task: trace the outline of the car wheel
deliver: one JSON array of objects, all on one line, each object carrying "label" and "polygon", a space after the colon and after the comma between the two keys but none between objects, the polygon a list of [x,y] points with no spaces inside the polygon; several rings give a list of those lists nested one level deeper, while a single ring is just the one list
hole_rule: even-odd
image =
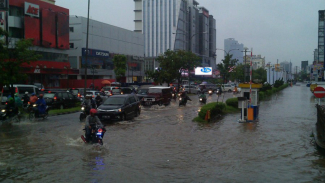
[{"label": "car wheel", "polygon": [[123,114],[121,116],[121,121],[125,121],[126,120],[126,116],[127,115]]},{"label": "car wheel", "polygon": [[62,103],[59,108],[62,110],[63,108],[64,110],[64,107]]}]

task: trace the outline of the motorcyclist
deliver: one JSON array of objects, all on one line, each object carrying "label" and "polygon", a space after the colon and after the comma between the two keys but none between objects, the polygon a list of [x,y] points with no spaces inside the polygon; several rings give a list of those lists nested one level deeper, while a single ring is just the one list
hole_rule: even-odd
[{"label": "motorcyclist", "polygon": [[46,110],[46,103],[43,97],[43,94],[40,94],[38,100],[34,103],[37,104],[38,111],[36,111],[36,115],[34,116],[38,116],[39,114],[43,115],[41,114],[45,114]]},{"label": "motorcyclist", "polygon": [[236,84],[234,88],[234,93],[237,93],[238,91]]},{"label": "motorcyclist", "polygon": [[201,97],[204,103],[206,100],[206,96],[204,92],[203,91],[199,97],[200,99]]},{"label": "motorcyclist", "polygon": [[86,111],[90,110],[92,108],[96,108],[96,102],[93,100],[91,95],[86,95],[85,99],[82,104],[83,105],[87,106],[86,107]]},{"label": "motorcyclist", "polygon": [[100,95],[105,96],[106,96],[104,89],[101,89],[100,94]]},{"label": "motorcyclist", "polygon": [[34,94],[36,93],[32,93],[29,100],[31,104],[34,104],[38,99],[38,97]]},{"label": "motorcyclist", "polygon": [[[220,85],[218,88],[219,94],[222,94],[222,87]],[[217,94],[218,94],[218,93],[217,92]]]},{"label": "motorcyclist", "polygon": [[11,116],[15,114],[18,114],[18,107],[15,106],[14,100],[11,96],[8,100],[8,102],[6,104],[5,108],[8,113],[9,116]]},{"label": "motorcyclist", "polygon": [[97,107],[100,105],[102,105],[100,104],[104,101],[103,100],[100,93],[98,93],[95,99]]},{"label": "motorcyclist", "polygon": [[18,93],[15,93],[14,95],[15,101],[15,105],[18,107],[22,107],[22,102],[18,95]]},{"label": "motorcyclist", "polygon": [[185,103],[187,103],[187,100],[193,101],[188,97],[187,92],[182,92],[181,96]]},{"label": "motorcyclist", "polygon": [[30,99],[29,94],[28,96],[28,91],[26,91],[22,98],[23,100],[23,104],[25,107],[28,103]]},{"label": "motorcyclist", "polygon": [[[85,122],[85,131],[86,141],[89,142],[91,140],[92,130],[96,128],[96,126],[99,128],[103,128],[103,126],[101,122],[97,116],[94,115],[98,112],[97,111],[96,109],[91,109],[90,111],[90,115],[87,116]],[[107,130],[103,129],[104,130],[106,131]]]}]

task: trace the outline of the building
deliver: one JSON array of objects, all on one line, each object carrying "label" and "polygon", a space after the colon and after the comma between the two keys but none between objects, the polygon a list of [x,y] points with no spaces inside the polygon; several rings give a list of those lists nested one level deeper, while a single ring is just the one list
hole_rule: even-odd
[{"label": "building", "polygon": [[265,57],[262,58],[261,55],[253,55],[252,58],[252,65],[254,70],[261,68],[265,68]]},{"label": "building", "polygon": [[287,72],[288,73],[293,73],[292,70],[292,63],[290,62],[285,61],[280,63],[280,68],[281,66],[282,70]]},{"label": "building", "polygon": [[135,4],[135,30],[133,31],[141,33],[144,35],[145,55],[145,59],[146,69],[150,70],[154,69],[157,65],[155,58],[163,53],[167,50],[189,50],[201,57],[202,66],[208,66],[216,68],[216,60],[215,56],[216,42],[216,25],[215,20],[211,14],[210,16],[208,9],[199,6],[198,2],[194,0],[175,0],[171,1],[163,0],[134,0]]},{"label": "building", "polygon": [[325,10],[319,10],[318,29],[318,55],[317,53],[318,58],[317,59],[317,63],[320,62],[325,63],[324,60],[325,55],[324,48],[325,37],[324,36],[325,32],[324,27],[325,14]]},{"label": "building", "polygon": [[[95,84],[99,84],[102,79],[110,79],[113,81],[115,78],[113,60],[114,55],[119,54],[127,55],[127,70],[125,74],[126,76],[123,80],[128,83],[135,82],[142,82],[144,78],[144,45],[143,34],[121,28],[94,20],[89,20],[89,29],[88,48],[89,50],[87,66],[87,78],[91,80],[94,78]],[[70,34],[70,40],[69,61],[72,67],[77,69],[80,71],[77,79],[84,79],[85,69],[86,65],[85,58],[87,27],[87,18],[78,16],[70,16],[70,22],[69,26]]]},{"label": "building", "polygon": [[307,71],[308,63],[308,61],[301,61],[301,70],[303,71]]},{"label": "building", "polygon": [[[244,63],[243,59],[244,59],[243,53],[244,54],[242,51],[244,50],[244,46],[243,44],[239,44],[234,38],[229,38],[224,40],[224,50],[226,53],[224,54],[228,53],[232,55],[232,59],[236,59],[239,61],[236,63],[242,63],[242,64]],[[247,53],[249,53],[248,51]],[[247,60],[246,61],[247,63]]]},{"label": "building", "polygon": [[[68,61],[69,39],[69,32],[68,28],[69,24],[69,10],[65,8],[54,5],[54,1],[52,0],[43,1],[37,0],[12,0],[8,3],[4,3],[0,4],[1,14],[1,28],[8,31],[10,36],[3,38],[9,48],[13,48],[17,40],[24,39],[33,39],[33,45],[32,49],[42,56],[40,60],[33,61],[29,64],[22,64],[22,72],[28,75],[26,83],[30,84],[37,83],[42,83],[46,87],[60,87],[60,80],[66,76],[67,72],[67,68],[71,68]],[[78,70],[70,69],[69,74],[78,74]]]}]

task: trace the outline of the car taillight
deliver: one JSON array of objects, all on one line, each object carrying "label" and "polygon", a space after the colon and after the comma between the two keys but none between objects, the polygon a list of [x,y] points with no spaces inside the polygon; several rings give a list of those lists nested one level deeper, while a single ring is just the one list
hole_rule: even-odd
[{"label": "car taillight", "polygon": [[18,88],[16,87],[15,89],[15,93],[18,93]]},{"label": "car taillight", "polygon": [[101,133],[104,131],[102,129],[98,129],[98,132]]},{"label": "car taillight", "polygon": [[79,92],[78,95],[79,99],[81,96]]},{"label": "car taillight", "polygon": [[54,100],[57,100],[57,97],[55,95]]},{"label": "car taillight", "polygon": [[94,94],[92,97],[94,98]]}]

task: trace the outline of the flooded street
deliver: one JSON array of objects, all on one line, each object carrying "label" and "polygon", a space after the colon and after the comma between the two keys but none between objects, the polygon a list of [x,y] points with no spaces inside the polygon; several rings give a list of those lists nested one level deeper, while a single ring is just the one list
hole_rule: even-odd
[{"label": "flooded street", "polygon": [[[104,137],[104,146],[90,145],[84,144],[80,137],[83,133],[84,123],[80,123],[78,119],[79,113],[51,117],[47,120],[34,122],[22,121],[11,126],[0,126],[0,182],[325,182],[325,158],[317,150],[311,142],[312,127],[316,122],[316,102],[312,94],[305,85],[289,87],[268,99],[260,103],[259,123],[238,123],[240,113],[227,115],[218,122],[206,125],[202,125],[192,121],[200,107],[197,96],[190,96],[191,100],[186,107],[178,107],[178,103],[165,107],[143,108],[141,115],[134,120],[110,124],[106,126],[107,132]],[[216,95],[208,97],[208,102],[216,101]],[[233,97],[228,92],[225,97]]]}]

